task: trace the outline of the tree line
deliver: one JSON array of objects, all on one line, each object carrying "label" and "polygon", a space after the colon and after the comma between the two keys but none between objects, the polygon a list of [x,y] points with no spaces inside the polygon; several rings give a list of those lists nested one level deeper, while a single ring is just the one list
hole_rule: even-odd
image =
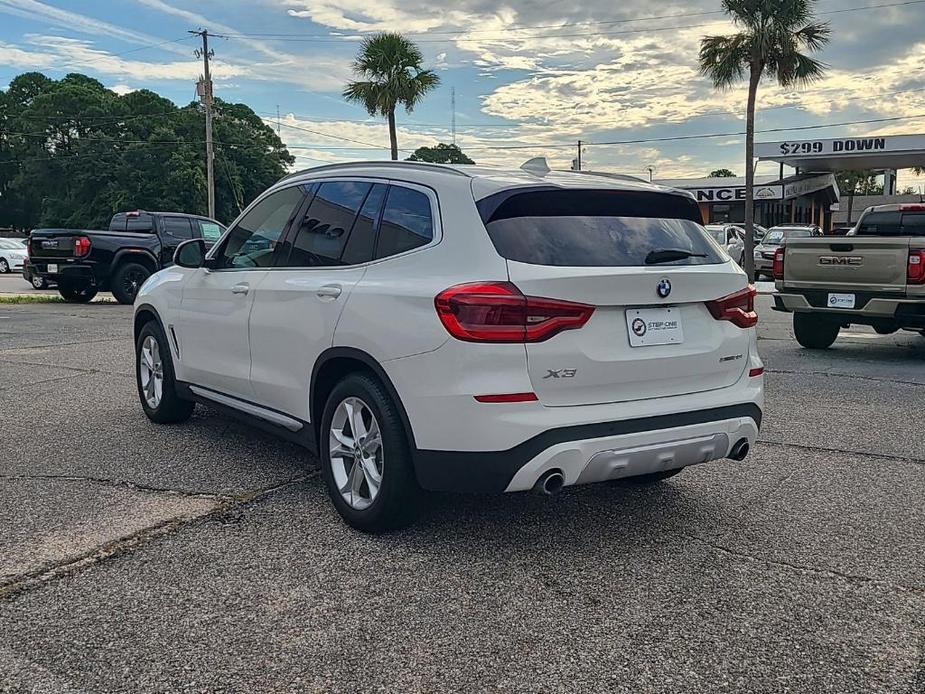
[{"label": "tree line", "polygon": [[[135,209],[166,210],[205,214],[207,209],[204,120],[197,103],[181,107],[147,89],[119,95],[96,80],[81,74],[70,74],[57,81],[35,72],[16,76],[5,91],[0,90],[0,227],[27,229],[52,226],[94,228],[105,227],[114,211]],[[216,98],[214,127],[216,186],[216,215],[221,222],[230,222],[245,205],[285,174],[294,159],[274,130],[246,105],[229,103]]]}]

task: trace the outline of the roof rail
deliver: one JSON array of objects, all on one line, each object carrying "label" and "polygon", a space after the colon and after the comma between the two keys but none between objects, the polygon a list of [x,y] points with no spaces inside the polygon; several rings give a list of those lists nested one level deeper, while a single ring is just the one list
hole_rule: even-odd
[{"label": "roof rail", "polygon": [[312,173],[323,171],[356,168],[371,168],[376,167],[397,168],[411,168],[432,171],[436,169],[448,174],[471,178],[470,175],[453,167],[440,164],[421,162],[383,160],[381,161],[368,161],[348,162],[324,165],[296,171],[281,178],[277,183],[283,182],[307,173]]}]

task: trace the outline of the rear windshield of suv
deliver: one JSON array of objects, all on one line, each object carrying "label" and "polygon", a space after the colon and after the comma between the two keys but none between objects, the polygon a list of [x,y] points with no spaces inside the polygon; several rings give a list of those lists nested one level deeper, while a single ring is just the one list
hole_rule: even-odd
[{"label": "rear windshield of suv", "polygon": [[506,259],[535,265],[585,267],[621,267],[644,266],[651,253],[659,251],[685,251],[691,256],[659,264],[668,266],[718,264],[729,260],[699,222],[699,209],[694,201],[677,195],[619,190],[577,190],[545,189],[525,192],[509,191],[479,201],[478,206],[490,238],[499,254]]},{"label": "rear windshield of suv", "polygon": [[854,235],[859,236],[925,236],[925,212],[880,211],[869,213],[862,218]]}]

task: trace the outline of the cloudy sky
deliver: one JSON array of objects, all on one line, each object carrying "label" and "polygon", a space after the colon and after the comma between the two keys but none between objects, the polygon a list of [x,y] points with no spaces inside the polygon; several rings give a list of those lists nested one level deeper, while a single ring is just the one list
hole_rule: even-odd
[{"label": "cloudy sky", "polygon": [[[644,175],[650,165],[661,178],[700,176],[722,166],[743,174],[744,88],[718,94],[696,70],[700,37],[732,31],[715,0],[679,0],[672,2],[589,0],[574,4],[541,0],[456,0],[450,4],[425,0],[0,0],[0,87],[22,71],[39,70],[56,78],[74,70],[90,74],[118,92],[147,87],[183,105],[193,100],[201,63],[192,55],[198,40],[185,32],[202,27],[223,37],[214,39],[216,94],[227,100],[245,102],[275,125],[277,108],[281,114],[281,135],[304,167],[323,161],[388,157],[386,126],[339,97],[360,39],[366,32],[401,30],[420,44],[428,65],[438,69],[442,83],[413,114],[400,114],[399,146],[404,150],[451,139],[451,87],[456,89],[457,142],[479,163],[519,164],[531,156],[546,155],[555,166],[568,167],[580,140],[594,143],[583,150],[585,168]],[[796,137],[925,132],[925,0],[818,0],[818,13],[833,29],[832,43],[820,56],[830,67],[826,79],[806,91],[785,92],[767,83],[761,87],[759,124],[759,142]],[[878,119],[902,119],[805,131],[784,129]],[[925,185],[906,173],[900,184]]]}]

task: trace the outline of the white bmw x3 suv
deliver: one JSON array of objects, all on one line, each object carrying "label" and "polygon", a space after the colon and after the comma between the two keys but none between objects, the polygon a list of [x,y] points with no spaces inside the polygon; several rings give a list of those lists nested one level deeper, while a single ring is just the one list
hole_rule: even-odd
[{"label": "white bmw x3 suv", "polygon": [[144,412],[156,423],[180,422],[190,417],[196,400],[245,418],[316,451],[334,505],[348,523],[366,532],[396,528],[412,519],[420,490],[481,492],[558,491],[561,487],[625,478],[654,483],[689,466],[723,458],[744,459],[759,433],[763,404],[763,366],[757,351],[754,292],[743,272],[702,228],[699,207],[689,194],[640,182],[573,173],[377,162],[326,166],[288,176],[252,203],[208,253],[200,239],[186,242],[177,251],[174,265],[152,276],[137,295],[134,320],[138,391]]}]

